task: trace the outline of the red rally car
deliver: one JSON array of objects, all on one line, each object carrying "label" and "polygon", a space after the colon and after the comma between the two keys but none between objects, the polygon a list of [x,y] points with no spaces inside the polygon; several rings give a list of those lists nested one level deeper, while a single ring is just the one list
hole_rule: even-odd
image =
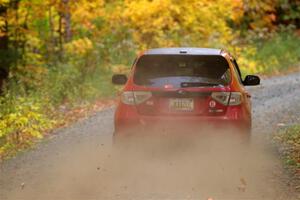
[{"label": "red rally car", "polygon": [[251,130],[251,96],[247,91],[244,86],[260,85],[260,78],[253,75],[248,75],[243,79],[238,65],[234,57],[224,50],[219,49],[197,48],[159,48],[145,51],[137,57],[133,65],[129,76],[122,74],[115,74],[112,78],[112,83],[120,85],[125,85],[121,93],[119,102],[115,114],[115,128],[114,137],[124,136],[132,133],[152,130],[155,127],[173,128],[177,126],[195,130],[194,127],[201,129],[207,126],[222,128],[230,126],[237,128],[244,134],[250,134]]}]

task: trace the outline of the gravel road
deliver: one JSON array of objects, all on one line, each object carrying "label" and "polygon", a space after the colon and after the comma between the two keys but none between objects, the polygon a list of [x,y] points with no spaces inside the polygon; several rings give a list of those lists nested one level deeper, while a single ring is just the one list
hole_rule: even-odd
[{"label": "gravel road", "polygon": [[2,163],[0,167],[0,200],[20,199],[24,200],[71,199],[136,199],[140,200],[153,199],[196,199],[239,200],[243,199],[292,200],[300,198],[287,183],[288,176],[284,171],[274,149],[268,141],[271,132],[275,130],[280,126],[300,122],[300,73],[271,78],[262,80],[261,86],[249,88],[253,101],[253,137],[251,146],[244,147],[239,144],[226,145],[226,141],[219,141],[211,140],[203,142],[201,146],[188,149],[183,153],[169,149],[159,155],[136,152],[129,155],[115,154],[112,148],[111,139],[113,128],[113,108],[102,111],[86,120],[78,122],[67,128],[58,130],[40,143],[33,149],[20,154],[16,157]]}]

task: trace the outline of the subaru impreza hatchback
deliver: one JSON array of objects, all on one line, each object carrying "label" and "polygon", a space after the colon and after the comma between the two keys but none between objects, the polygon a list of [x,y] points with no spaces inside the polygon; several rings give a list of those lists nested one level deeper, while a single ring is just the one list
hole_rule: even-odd
[{"label": "subaru impreza hatchback", "polygon": [[112,82],[119,85],[125,84],[120,96],[120,100],[115,113],[115,128],[114,137],[123,136],[134,133],[142,134],[143,131],[150,131],[158,127],[163,127],[165,131],[168,128],[181,127],[197,131],[208,126],[219,128],[231,127],[238,128],[242,134],[249,134],[251,129],[251,106],[250,95],[246,90],[244,86],[258,85],[260,81],[259,77],[252,75],[248,75],[243,79],[238,65],[236,61],[228,52],[218,49],[194,48],[162,48],[158,49],[152,49],[144,52],[138,56],[133,65],[129,76],[122,74],[115,74],[112,78]]}]

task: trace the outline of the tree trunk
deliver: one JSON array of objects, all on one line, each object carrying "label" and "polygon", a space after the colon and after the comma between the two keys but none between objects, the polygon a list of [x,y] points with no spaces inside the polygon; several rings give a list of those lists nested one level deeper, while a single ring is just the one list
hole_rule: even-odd
[{"label": "tree trunk", "polygon": [[9,70],[10,60],[8,56],[9,54],[9,43],[8,30],[8,26],[6,18],[7,16],[7,11],[8,7],[5,5],[0,5],[0,17],[4,19],[5,21],[4,25],[1,27],[0,28],[0,93],[2,90],[3,84],[4,82],[8,77]]},{"label": "tree trunk", "polygon": [[52,5],[49,5],[48,16],[49,23],[50,29],[50,36],[48,44],[49,43],[47,50],[47,55],[48,53],[47,57],[49,62],[52,62],[53,60],[53,55],[55,51],[54,48],[55,50],[56,40],[55,42],[54,31],[55,31],[54,28],[53,16],[52,9]]},{"label": "tree trunk", "polygon": [[60,11],[59,13],[59,19],[58,23],[59,23],[58,29],[59,37],[59,48],[60,50],[59,55],[59,59],[61,62],[63,55],[62,57],[63,51],[63,36],[62,23],[63,15]]},{"label": "tree trunk", "polygon": [[64,9],[64,24],[65,22],[64,26],[65,32],[64,38],[65,42],[69,42],[70,41],[72,36],[71,27],[71,16],[70,9],[69,0],[62,0],[63,5]]}]

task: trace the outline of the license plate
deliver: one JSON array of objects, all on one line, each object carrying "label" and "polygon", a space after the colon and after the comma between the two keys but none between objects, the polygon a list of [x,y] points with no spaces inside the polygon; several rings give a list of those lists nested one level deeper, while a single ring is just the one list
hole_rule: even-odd
[{"label": "license plate", "polygon": [[194,109],[194,100],[190,98],[176,98],[174,99],[170,99],[169,103],[169,107],[170,111],[193,111]]}]

